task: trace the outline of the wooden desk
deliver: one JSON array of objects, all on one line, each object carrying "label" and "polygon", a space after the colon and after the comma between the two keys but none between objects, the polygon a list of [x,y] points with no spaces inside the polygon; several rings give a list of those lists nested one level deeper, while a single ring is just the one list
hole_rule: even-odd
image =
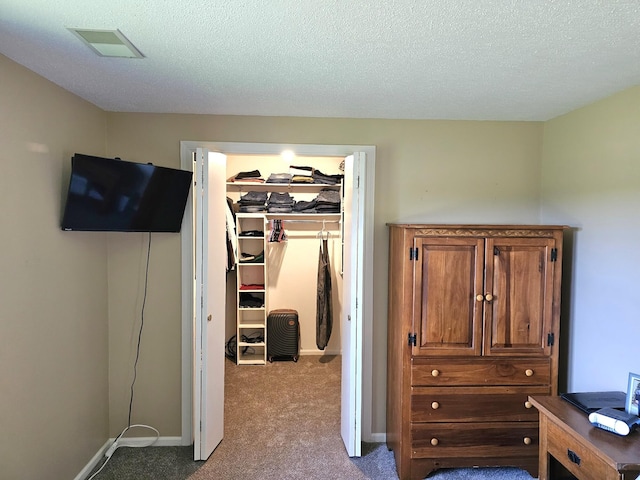
[{"label": "wooden desk", "polygon": [[586,414],[557,396],[535,396],[528,399],[539,410],[539,480],[555,480],[549,474],[550,456],[552,456],[580,480],[635,480],[640,473],[640,433],[636,431],[626,436],[620,436],[595,427],[589,421]]}]

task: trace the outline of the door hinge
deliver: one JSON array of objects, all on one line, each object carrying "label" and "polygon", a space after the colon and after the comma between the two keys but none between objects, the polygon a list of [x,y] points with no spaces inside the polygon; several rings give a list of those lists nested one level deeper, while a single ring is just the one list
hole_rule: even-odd
[{"label": "door hinge", "polygon": [[557,248],[552,248],[551,251],[551,262],[556,262],[557,260]]},{"label": "door hinge", "polygon": [[416,247],[410,247],[409,260],[411,261],[415,260],[416,262],[418,259],[418,248]]},{"label": "door hinge", "polygon": [[547,345],[549,346],[553,346],[554,344],[554,333],[548,333],[547,340]]},{"label": "door hinge", "polygon": [[494,256],[498,256],[500,253],[500,251],[498,247],[494,246],[493,251]]},{"label": "door hinge", "polygon": [[408,345],[411,346],[416,346],[417,340],[417,336],[414,332],[414,334],[409,333],[408,336]]}]

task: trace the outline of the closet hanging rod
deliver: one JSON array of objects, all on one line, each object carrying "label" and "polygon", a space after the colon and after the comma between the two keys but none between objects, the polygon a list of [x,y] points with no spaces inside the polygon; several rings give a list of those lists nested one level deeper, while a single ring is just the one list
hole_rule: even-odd
[{"label": "closet hanging rod", "polygon": [[328,220],[306,219],[296,219],[276,218],[269,218],[269,220],[280,220],[286,224],[291,223],[324,223],[322,224],[335,223],[339,224],[342,222],[339,220]]}]

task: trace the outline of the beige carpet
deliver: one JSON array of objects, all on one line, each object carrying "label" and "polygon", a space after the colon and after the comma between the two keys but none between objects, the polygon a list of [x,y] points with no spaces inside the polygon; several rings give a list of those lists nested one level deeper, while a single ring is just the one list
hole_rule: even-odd
[{"label": "beige carpet", "polygon": [[[340,435],[340,389],[341,367],[340,357],[302,356],[298,362],[276,362],[263,366],[238,366],[231,362],[226,363],[225,422],[225,437],[208,461],[192,476],[190,480],[211,479],[316,479],[341,478],[354,480],[372,478],[370,474],[365,473],[348,457]],[[393,478],[394,472],[387,472],[383,478]]]},{"label": "beige carpet", "polygon": [[[361,458],[348,458],[340,433],[340,395],[341,357],[304,356],[297,362],[276,362],[263,366],[238,366],[233,362],[226,360],[225,391],[225,438],[206,462],[193,462],[193,447],[119,448],[95,480],[344,480],[397,480],[393,457],[384,444],[363,444]],[[527,472],[515,468],[442,469],[430,475],[429,480],[532,480]]]}]

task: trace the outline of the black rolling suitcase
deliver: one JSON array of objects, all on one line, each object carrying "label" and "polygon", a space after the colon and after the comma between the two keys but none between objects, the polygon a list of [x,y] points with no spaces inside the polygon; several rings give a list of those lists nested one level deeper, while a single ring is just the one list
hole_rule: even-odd
[{"label": "black rolling suitcase", "polygon": [[267,319],[267,357],[270,363],[275,359],[280,360],[292,360],[297,363],[299,357],[300,331],[298,313],[296,310],[288,309],[277,309],[269,312]]}]

